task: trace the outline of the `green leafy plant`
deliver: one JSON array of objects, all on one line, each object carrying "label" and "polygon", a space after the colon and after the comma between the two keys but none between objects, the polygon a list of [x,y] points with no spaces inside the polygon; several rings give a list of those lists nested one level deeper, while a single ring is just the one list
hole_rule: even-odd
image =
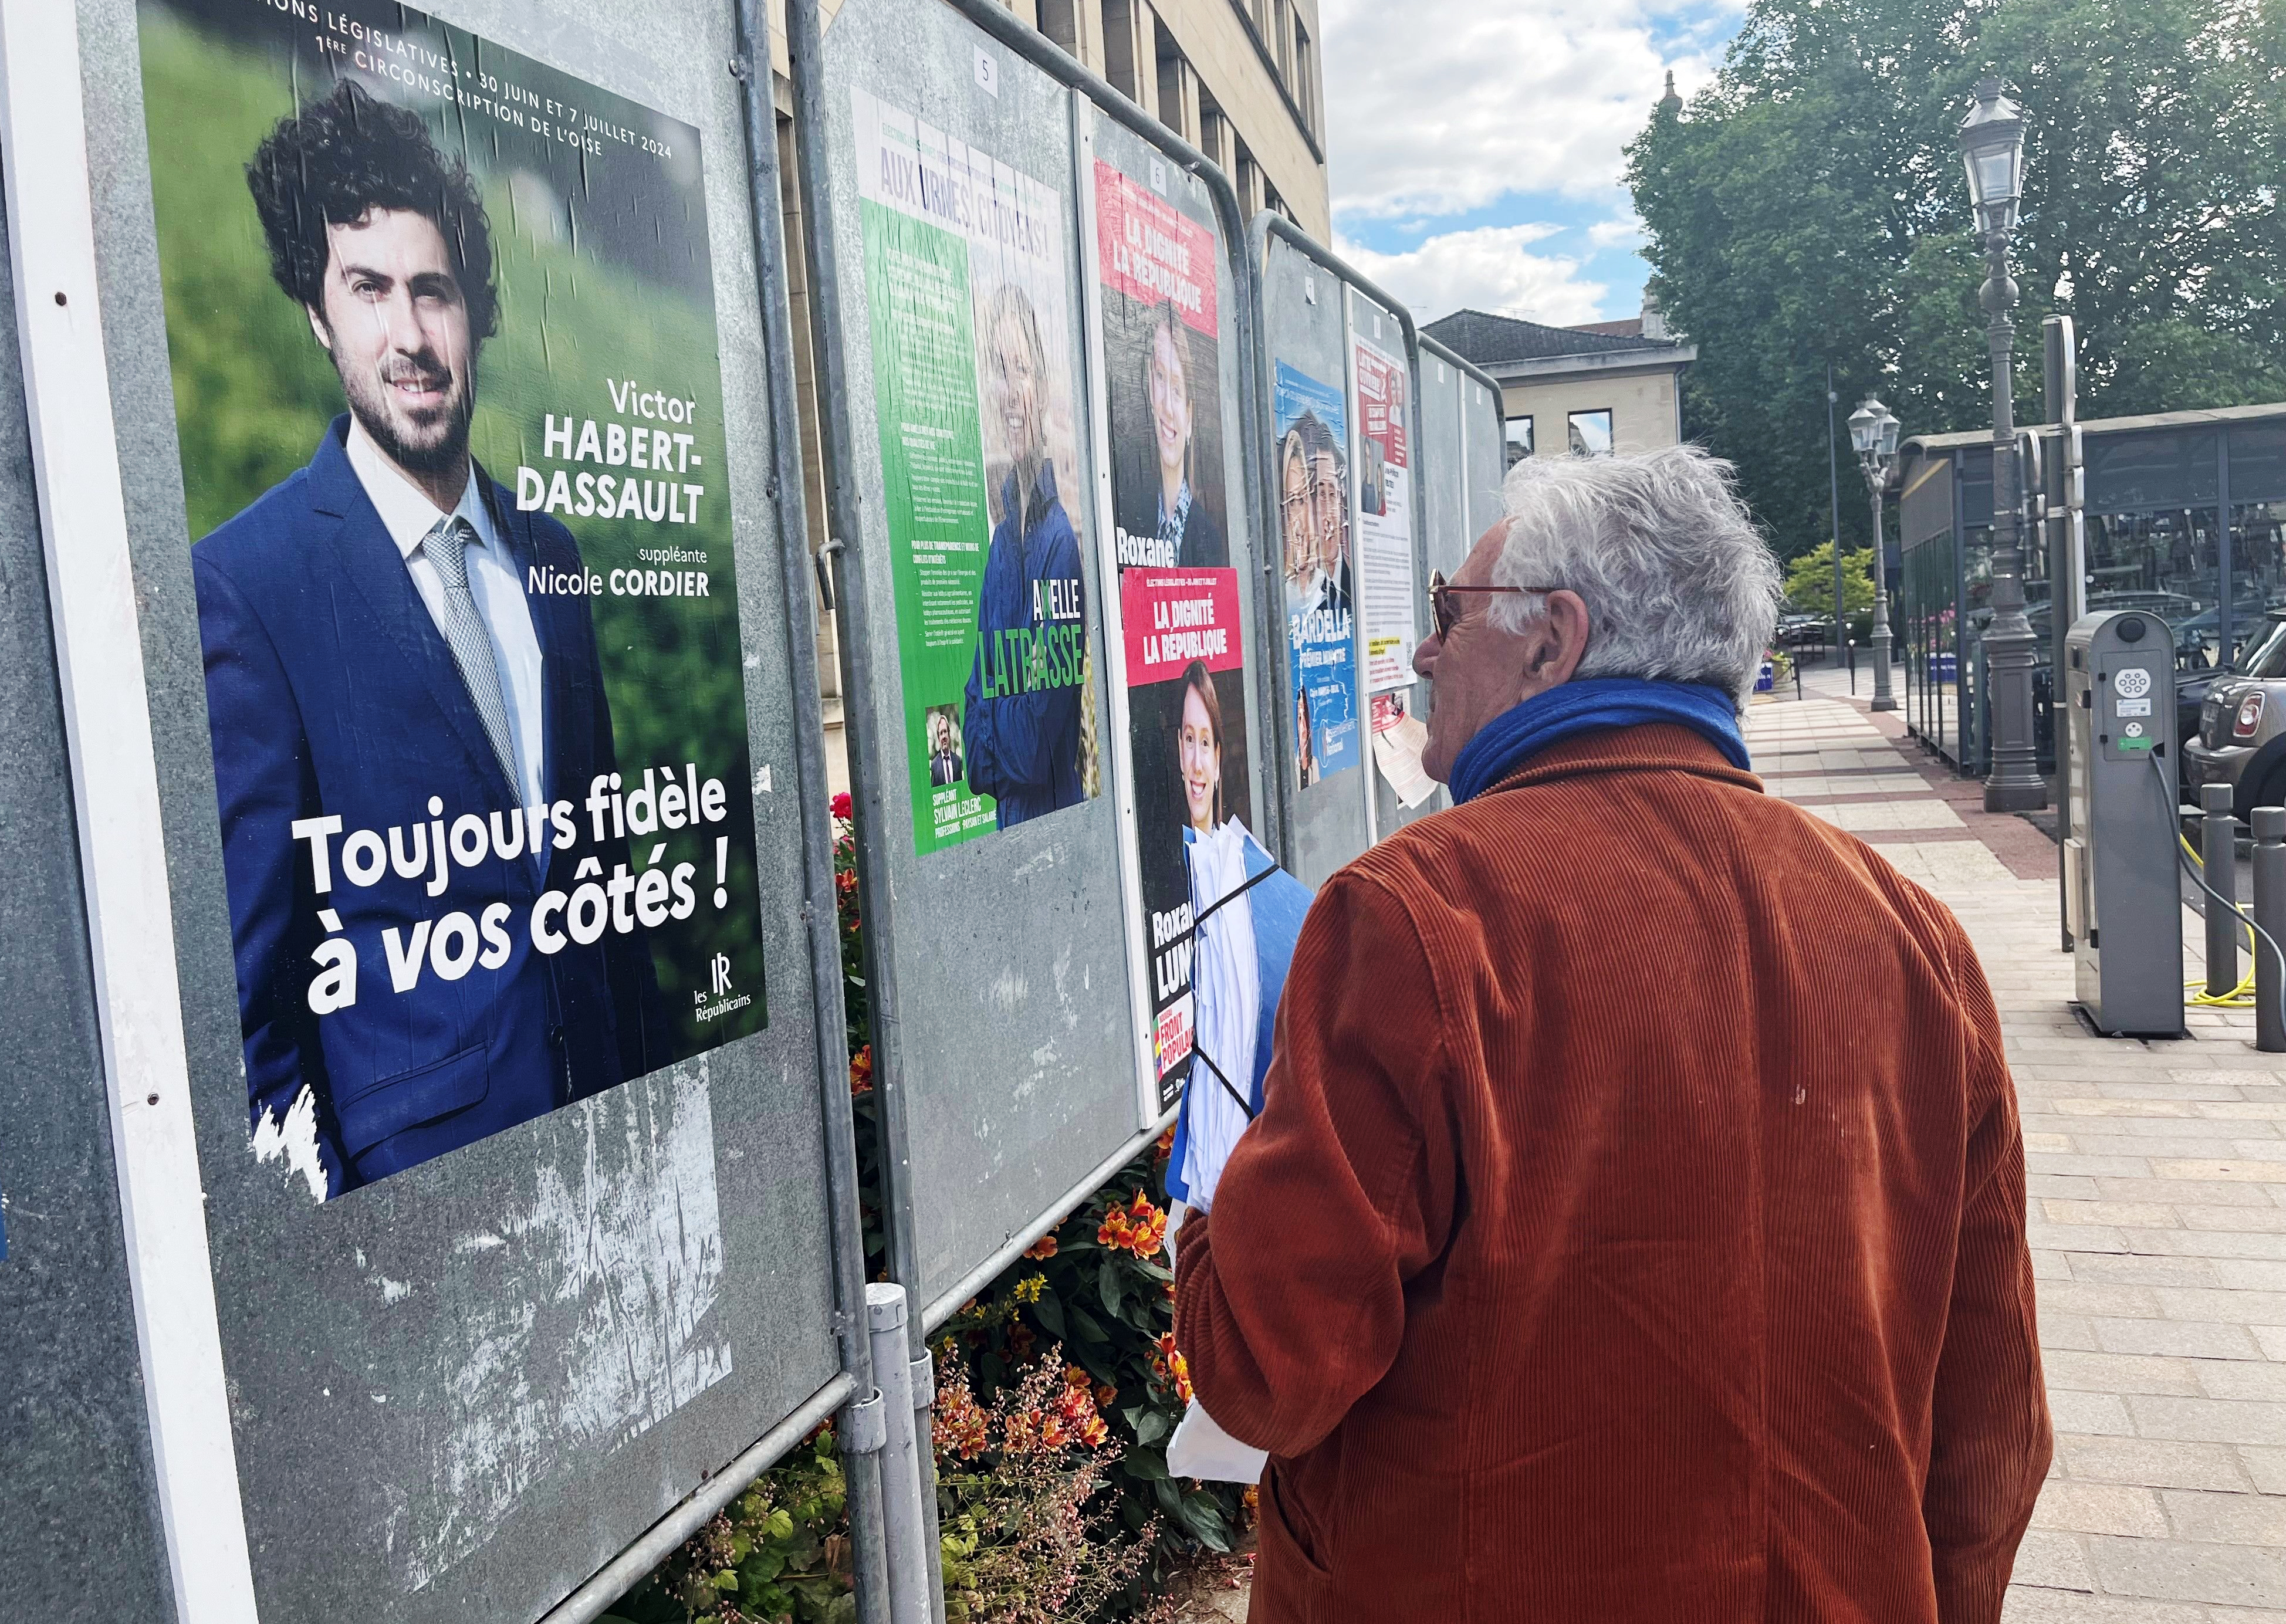
[{"label": "green leafy plant", "polygon": [[[939,1373],[934,1446],[948,1617],[957,1624],[1075,1624],[1081,1620],[1163,1621],[1169,1585],[1203,1552],[1228,1552],[1252,1518],[1253,1490],[1175,1478],[1166,1468],[1165,1446],[1192,1395],[1186,1366],[1173,1340],[1171,1276],[1163,1252],[1168,1212],[1157,1202],[1171,1136],[1164,1136],[1101,1186],[951,1318],[933,1343]],[[618,1606],[623,1624],[837,1624],[852,1616],[840,1469],[830,1431],[774,1468]],[[878,1192],[879,1147],[860,892],[848,797],[834,797],[836,887],[862,1188]],[[869,1275],[886,1275],[886,1242],[878,1198],[862,1202]]]},{"label": "green leafy plant", "polygon": [[684,1544],[609,1617],[626,1624],[847,1624],[855,1618],[846,1520],[846,1489],[832,1431],[829,1427],[768,1472]]}]

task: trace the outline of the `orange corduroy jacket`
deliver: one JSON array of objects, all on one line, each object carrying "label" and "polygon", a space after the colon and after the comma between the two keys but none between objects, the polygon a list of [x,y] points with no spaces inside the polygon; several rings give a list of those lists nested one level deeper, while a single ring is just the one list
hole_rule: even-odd
[{"label": "orange corduroy jacket", "polygon": [[1252,1620],[1277,1624],[1744,1624],[1756,1620],[1992,1624],[2051,1453],[2025,1232],[2022,1139],[1994,1005],[1973,950],[1951,914],[1864,844],[1771,796],[1687,729],[1655,725],[1562,742],[1470,804],[1410,825],[1335,876],[1312,904],[1284,991],[1265,1109],[1234,1150],[1212,1207],[1181,1233],[1176,1328],[1201,1401],[1232,1434],[1268,1450]]}]

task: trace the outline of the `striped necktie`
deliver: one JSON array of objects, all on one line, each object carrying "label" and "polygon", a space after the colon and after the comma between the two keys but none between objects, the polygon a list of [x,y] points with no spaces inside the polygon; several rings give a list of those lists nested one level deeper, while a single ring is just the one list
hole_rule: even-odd
[{"label": "striped necktie", "polygon": [[491,635],[476,604],[468,579],[465,548],[477,537],[468,520],[455,514],[441,520],[423,539],[422,545],[445,589],[445,611],[440,627],[513,794],[521,792],[521,779]]}]

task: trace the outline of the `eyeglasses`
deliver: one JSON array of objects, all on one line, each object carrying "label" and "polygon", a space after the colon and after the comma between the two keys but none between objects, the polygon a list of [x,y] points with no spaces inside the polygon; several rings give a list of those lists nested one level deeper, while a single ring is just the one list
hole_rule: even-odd
[{"label": "eyeglasses", "polygon": [[1453,600],[1453,595],[1463,593],[1543,595],[1558,588],[1489,585],[1484,586],[1453,586],[1439,571],[1431,573],[1428,587],[1438,637],[1441,640],[1448,636],[1460,618],[1460,608]]}]

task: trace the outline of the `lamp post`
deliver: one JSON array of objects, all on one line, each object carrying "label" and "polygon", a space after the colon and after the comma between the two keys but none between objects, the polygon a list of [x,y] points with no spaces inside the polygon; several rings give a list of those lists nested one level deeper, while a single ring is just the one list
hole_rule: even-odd
[{"label": "lamp post", "polygon": [[1874,652],[1874,691],[1870,708],[1880,713],[1897,708],[1891,687],[1892,633],[1889,621],[1883,531],[1883,504],[1886,485],[1895,468],[1900,431],[1900,422],[1878,398],[1870,395],[1849,418],[1849,433],[1871,495],[1872,512],[1874,602],[1872,636]]},{"label": "lamp post", "polygon": [[2022,189],[2023,122],[2019,107],[2005,95],[1999,77],[1989,76],[1976,85],[1975,104],[1960,128],[1959,141],[1988,269],[1980,300],[1987,312],[1993,398],[1992,619],[1983,635],[1992,732],[1983,805],[1994,812],[2028,811],[2046,806],[2047,788],[2038,774],[2032,693],[2036,637],[2025,612],[2017,451],[2012,401],[2013,311],[2019,292],[2007,270],[2007,248],[2017,222]]}]

